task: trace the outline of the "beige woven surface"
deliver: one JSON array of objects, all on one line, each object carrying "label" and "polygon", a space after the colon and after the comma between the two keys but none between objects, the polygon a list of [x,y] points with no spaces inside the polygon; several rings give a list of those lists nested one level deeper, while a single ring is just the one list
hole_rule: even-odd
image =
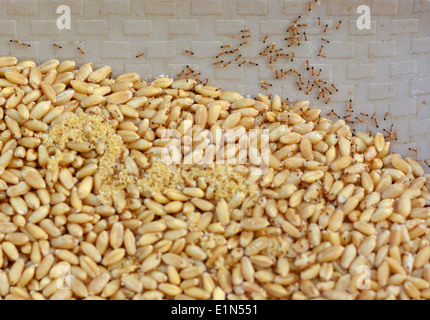
[{"label": "beige woven surface", "polygon": [[[262,91],[261,80],[272,84],[268,92],[291,100],[310,99],[314,107],[321,107],[327,114],[332,108],[340,116],[344,115],[351,97],[355,113],[377,114],[380,128],[388,130],[393,123],[397,131],[398,141],[393,143],[393,151],[423,160],[430,158],[430,0],[319,0],[308,13],[308,1],[268,0],[93,0],[0,0],[0,55],[16,55],[19,59],[34,59],[41,62],[50,59],[72,59],[81,64],[90,60],[97,66],[109,63],[117,74],[127,71],[134,71],[149,79],[160,74],[166,74],[173,77],[187,64],[202,74],[199,79],[209,78],[212,84],[251,95]],[[280,81],[275,79],[274,70],[282,68],[304,70],[306,58],[316,68],[323,68],[321,76],[327,81],[336,85],[340,92],[333,94],[330,104],[321,104],[314,94],[307,96],[297,90],[296,77],[288,76]],[[268,43],[276,42],[277,48],[286,47],[285,29],[301,14],[300,23],[307,23],[308,41],[294,48],[296,60],[280,59],[271,65],[258,54],[266,46],[261,42],[269,34]],[[221,51],[219,47],[226,44],[237,46],[241,41],[241,29],[250,29],[249,44],[240,49],[243,57],[258,64],[239,67],[233,64],[224,68],[213,64],[215,55]],[[64,4],[69,6],[72,12],[71,30],[60,30],[56,27],[57,7]],[[357,7],[364,4],[371,8],[372,25],[370,30],[360,30],[356,27]],[[324,46],[325,59],[317,56],[323,30],[317,23],[317,16],[328,26],[325,36],[331,43]],[[377,131],[373,122],[369,120],[361,124],[355,123],[353,128]],[[10,42],[11,38],[30,43],[31,48]],[[339,30],[334,29],[339,20],[343,20]],[[194,55],[185,54],[183,50],[192,50]],[[386,112],[390,114],[386,121],[382,120]],[[143,57],[135,58],[141,52],[146,53]],[[83,48],[85,55],[81,54],[77,47]],[[55,41],[62,49],[52,46]],[[418,149],[418,154],[408,148]]]}]

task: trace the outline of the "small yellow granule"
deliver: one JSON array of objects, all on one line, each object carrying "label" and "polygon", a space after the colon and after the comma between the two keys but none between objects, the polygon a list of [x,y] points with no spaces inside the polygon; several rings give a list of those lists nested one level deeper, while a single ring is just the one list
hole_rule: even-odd
[{"label": "small yellow granule", "polygon": [[167,189],[171,188],[181,190],[186,186],[185,179],[197,181],[199,178],[203,178],[205,182],[215,190],[214,195],[215,200],[225,199],[228,202],[237,192],[242,192],[251,197],[255,195],[257,189],[257,185],[249,183],[244,175],[234,171],[234,166],[219,164],[213,164],[206,166],[196,166],[186,170],[184,167],[180,168],[175,165],[165,163],[158,159],[154,159],[149,168],[144,171],[143,178],[137,181],[137,185],[144,194],[149,197],[153,193],[161,193]]},{"label": "small yellow granule", "polygon": [[247,177],[242,175],[234,170],[234,166],[219,164],[214,164],[206,167],[198,166],[190,169],[188,175],[191,179],[196,180],[199,178],[203,177],[207,184],[211,186],[215,189],[215,200],[225,199],[228,202],[237,192],[242,192],[251,197],[255,195],[257,188],[256,184],[251,184],[247,181]]},{"label": "small yellow granule", "polygon": [[125,154],[123,141],[120,136],[115,133],[115,129],[110,125],[109,121],[100,116],[93,115],[89,115],[85,113],[76,114],[72,113],[69,118],[53,125],[47,134],[40,134],[43,143],[47,148],[52,157],[48,166],[60,163],[62,152],[69,151],[68,143],[90,143],[91,147],[91,152],[97,152],[98,168],[96,174],[101,178],[102,182],[98,195],[101,202],[105,204],[110,203],[114,193],[125,189],[128,183],[130,183],[130,177],[127,173],[122,162]]},{"label": "small yellow granule", "polygon": [[167,164],[157,159],[151,163],[150,167],[144,171],[142,175],[143,177],[137,181],[137,185],[142,193],[150,198],[152,193],[161,193],[167,189],[171,188],[175,189],[183,187],[185,183],[180,173],[180,169],[175,166]]}]

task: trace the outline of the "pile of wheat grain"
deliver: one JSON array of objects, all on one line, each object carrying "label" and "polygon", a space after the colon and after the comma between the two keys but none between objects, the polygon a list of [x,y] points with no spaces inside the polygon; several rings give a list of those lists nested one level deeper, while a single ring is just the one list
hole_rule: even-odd
[{"label": "pile of wheat grain", "polygon": [[[311,108],[305,100],[289,107],[277,96],[271,99],[259,93],[254,99],[187,79],[159,78],[148,84],[133,72],[112,78],[111,68],[107,66],[94,70],[90,62],[77,69],[74,62],[52,60],[38,66],[32,61],[18,62],[14,57],[0,57],[0,299],[317,299],[430,299],[429,177],[415,160],[389,153],[389,144],[382,134],[353,133],[343,121],[334,122],[320,117],[320,110]],[[159,156],[166,144],[163,134],[171,128],[179,132],[181,143],[205,130],[246,133],[256,129],[258,148],[252,151],[255,156],[263,146],[262,132],[269,129],[267,170],[261,175],[251,175],[254,164],[216,164],[199,166],[164,163]],[[183,158],[196,151],[202,140],[178,148]],[[238,147],[224,154],[225,159],[239,160]],[[191,121],[192,127],[185,126],[185,120]]]}]

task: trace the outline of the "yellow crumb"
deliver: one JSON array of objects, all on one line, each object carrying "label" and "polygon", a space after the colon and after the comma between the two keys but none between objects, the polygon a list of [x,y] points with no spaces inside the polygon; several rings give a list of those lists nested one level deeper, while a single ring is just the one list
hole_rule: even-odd
[{"label": "yellow crumb", "polygon": [[215,189],[215,200],[225,199],[229,202],[233,195],[239,192],[243,192],[251,197],[255,195],[257,188],[256,184],[251,184],[247,181],[246,177],[234,171],[234,167],[232,166],[219,164],[215,164],[205,167],[198,166],[190,169],[188,175],[191,179],[196,180],[201,177],[203,177],[207,184]]},{"label": "yellow crumb", "polygon": [[217,246],[217,244],[215,240],[215,236],[213,233],[205,232],[205,234],[201,237],[200,242],[200,246],[206,250],[204,251],[215,249]]},{"label": "yellow crumb", "polygon": [[275,236],[277,237],[269,237],[269,247],[265,250],[268,255],[275,257],[279,257],[286,254],[290,248],[290,245],[287,240],[280,236]]},{"label": "yellow crumb", "polygon": [[49,165],[57,165],[61,160],[62,152],[68,150],[67,145],[69,142],[80,143],[91,143],[91,152],[95,152],[97,146],[103,145],[103,151],[98,158],[98,166],[97,175],[101,176],[103,182],[100,189],[99,198],[102,203],[110,203],[114,193],[125,189],[131,178],[127,173],[121,160],[124,157],[123,144],[121,137],[116,134],[114,129],[107,120],[100,116],[92,115],[83,113],[79,114],[71,114],[70,118],[56,124],[50,128],[48,134],[41,134],[42,143],[46,146],[50,154],[54,154],[51,159]]},{"label": "yellow crumb", "polygon": [[169,165],[159,160],[154,160],[151,164],[149,168],[144,171],[142,178],[137,181],[137,185],[143,194],[148,193],[148,198],[153,193],[159,193],[164,191],[170,188],[182,188],[184,185],[184,181],[180,173],[180,169],[172,165]]},{"label": "yellow crumb", "polygon": [[236,192],[242,192],[250,196],[254,196],[257,190],[257,185],[248,182],[246,177],[234,171],[234,167],[230,165],[213,164],[206,166],[197,166],[193,167],[187,171],[171,164],[167,164],[158,159],[154,159],[151,163],[150,167],[143,172],[143,177],[137,181],[137,185],[144,194],[148,192],[148,196],[153,193],[158,193],[170,188],[181,190],[185,187],[185,178],[196,181],[200,178],[203,178],[205,182],[215,190],[214,195],[215,200],[219,200],[223,198],[229,201]]}]

